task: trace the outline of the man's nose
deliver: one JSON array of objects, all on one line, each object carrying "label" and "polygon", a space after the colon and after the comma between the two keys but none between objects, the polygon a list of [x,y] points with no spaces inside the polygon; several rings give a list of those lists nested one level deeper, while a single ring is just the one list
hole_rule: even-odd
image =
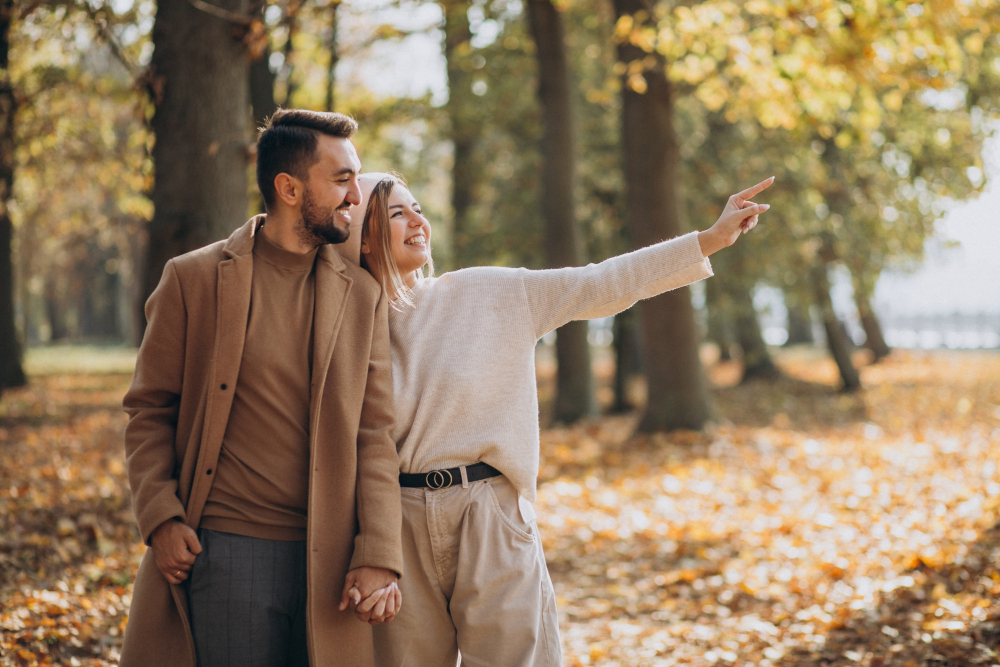
[{"label": "man's nose", "polygon": [[351,180],[347,195],[345,199],[350,205],[360,205],[362,199],[361,195],[360,186],[357,179],[355,178]]}]

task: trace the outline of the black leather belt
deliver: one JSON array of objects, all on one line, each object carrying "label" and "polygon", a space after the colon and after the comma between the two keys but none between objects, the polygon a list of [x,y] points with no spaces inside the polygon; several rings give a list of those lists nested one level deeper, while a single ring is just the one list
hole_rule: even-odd
[{"label": "black leather belt", "polygon": [[[419,474],[399,473],[400,487],[441,489],[462,483],[461,471],[459,467],[437,470]],[[485,463],[477,463],[466,467],[467,480],[473,482],[501,475],[500,471]]]}]

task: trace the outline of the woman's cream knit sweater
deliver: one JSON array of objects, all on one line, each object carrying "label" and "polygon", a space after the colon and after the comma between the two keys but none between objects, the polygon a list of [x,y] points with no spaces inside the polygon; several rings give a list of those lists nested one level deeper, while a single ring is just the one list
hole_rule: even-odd
[{"label": "woman's cream knit sweater", "polygon": [[396,423],[394,434],[402,472],[415,473],[485,462],[500,470],[527,500],[534,502],[539,461],[539,430],[534,351],[538,338],[572,320],[612,316],[638,301],[713,275],[709,261],[703,256],[696,233],[692,233],[589,266],[535,271],[497,267],[473,267],[418,281],[414,289],[414,306],[390,311],[390,324]]}]

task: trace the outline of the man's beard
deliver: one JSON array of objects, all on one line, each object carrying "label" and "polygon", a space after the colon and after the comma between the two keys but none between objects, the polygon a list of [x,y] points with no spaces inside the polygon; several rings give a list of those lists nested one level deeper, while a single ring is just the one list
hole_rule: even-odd
[{"label": "man's beard", "polygon": [[349,227],[338,227],[335,221],[335,211],[333,207],[319,205],[313,199],[307,186],[304,190],[301,212],[303,223],[299,232],[301,241],[307,245],[339,244],[348,240],[350,231]]}]

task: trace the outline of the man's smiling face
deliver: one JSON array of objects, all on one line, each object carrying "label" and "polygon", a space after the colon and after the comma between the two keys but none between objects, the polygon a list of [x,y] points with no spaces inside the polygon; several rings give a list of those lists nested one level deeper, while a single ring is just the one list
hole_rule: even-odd
[{"label": "man's smiling face", "polygon": [[350,236],[350,206],[360,204],[361,196],[358,179],[361,164],[355,148],[350,140],[321,134],[318,138],[316,162],[309,168],[301,205],[303,241],[309,244],[342,243]]}]

